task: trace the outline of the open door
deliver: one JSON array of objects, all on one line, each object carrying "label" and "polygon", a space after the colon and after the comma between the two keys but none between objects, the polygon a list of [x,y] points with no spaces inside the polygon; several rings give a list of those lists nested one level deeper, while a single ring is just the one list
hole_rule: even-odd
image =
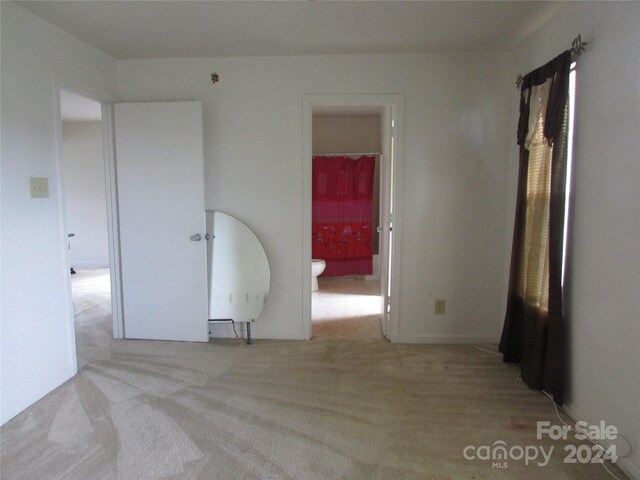
[{"label": "open door", "polygon": [[382,124],[383,153],[380,163],[381,167],[380,216],[378,231],[380,235],[380,255],[381,259],[380,272],[382,327],[383,334],[386,338],[390,338],[389,325],[389,319],[391,308],[391,280],[393,261],[392,257],[393,251],[393,226],[394,174],[394,132],[393,117],[391,113],[391,107],[387,106],[383,115]]},{"label": "open door", "polygon": [[200,102],[169,102],[165,103],[124,103],[115,105],[115,142],[119,215],[124,338],[193,341],[208,341],[208,317],[205,227],[202,107]]}]

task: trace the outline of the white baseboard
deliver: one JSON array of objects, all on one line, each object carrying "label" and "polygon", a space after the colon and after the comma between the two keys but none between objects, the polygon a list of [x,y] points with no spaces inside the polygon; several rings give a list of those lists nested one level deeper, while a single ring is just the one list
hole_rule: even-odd
[{"label": "white baseboard", "polygon": [[109,267],[108,259],[106,263],[102,262],[84,261],[71,262],[71,266],[76,269],[90,269],[105,268]]},{"label": "white baseboard", "polygon": [[[457,344],[490,345],[497,345],[498,341],[495,337],[486,335],[400,335],[394,343],[419,344]],[[256,328],[256,323],[252,323],[252,337],[256,339],[283,340],[306,340],[301,333],[265,331]],[[231,324],[224,323],[210,325],[210,338],[236,338]],[[236,323],[236,330],[240,338],[245,338],[245,327],[244,323]]]},{"label": "white baseboard", "polygon": [[6,386],[3,386],[1,424],[5,423],[39,400],[75,375],[73,366],[69,365],[60,372],[55,375],[44,382],[40,383],[33,389],[26,391],[20,391],[6,392]]},{"label": "white baseboard", "polygon": [[[629,458],[621,458],[615,463],[629,477],[634,480],[640,480],[640,467]],[[584,421],[591,425],[597,425],[597,422],[594,422],[579,410],[570,404],[563,404],[562,409],[571,416],[574,421]],[[623,427],[616,425],[619,430],[620,434],[624,435]],[[607,445],[606,441],[601,443]]]},{"label": "white baseboard", "polygon": [[423,344],[497,344],[498,340],[496,337],[488,335],[414,335],[400,334],[394,343]]},{"label": "white baseboard", "polygon": [[[302,332],[296,333],[297,332],[263,331],[260,327],[256,327],[256,321],[251,324],[252,339],[278,340],[308,340],[302,336]],[[210,324],[209,328],[210,333],[209,338],[236,338],[231,323],[221,323],[219,324]],[[236,323],[235,327],[238,334],[238,338],[246,338],[246,326],[244,322],[240,323]]]}]

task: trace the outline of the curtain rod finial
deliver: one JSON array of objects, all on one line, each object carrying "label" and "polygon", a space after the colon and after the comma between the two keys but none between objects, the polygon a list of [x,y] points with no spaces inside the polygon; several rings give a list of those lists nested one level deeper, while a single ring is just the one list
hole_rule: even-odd
[{"label": "curtain rod finial", "polygon": [[585,48],[588,44],[588,42],[584,42],[581,37],[581,34],[577,34],[579,35],[574,39],[572,43],[572,47],[570,50],[573,55],[578,56],[585,52]]},{"label": "curtain rod finial", "polygon": [[521,85],[523,81],[523,77],[520,73],[519,75],[518,73],[516,81],[516,86],[519,88]]}]

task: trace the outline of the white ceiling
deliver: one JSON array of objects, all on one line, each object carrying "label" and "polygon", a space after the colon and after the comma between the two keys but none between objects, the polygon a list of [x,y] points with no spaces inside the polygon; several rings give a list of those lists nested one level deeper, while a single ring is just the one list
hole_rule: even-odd
[{"label": "white ceiling", "polygon": [[223,1],[52,1],[19,1],[15,2],[51,23],[118,59],[147,58],[331,54],[503,51],[510,50],[526,38],[551,16],[567,4],[563,1],[388,1],[286,1],[282,0],[242,1],[235,0]]},{"label": "white ceiling", "polygon": [[61,90],[60,95],[61,119],[63,121],[101,121],[101,104],[97,102],[79,95],[69,92],[65,90]]}]

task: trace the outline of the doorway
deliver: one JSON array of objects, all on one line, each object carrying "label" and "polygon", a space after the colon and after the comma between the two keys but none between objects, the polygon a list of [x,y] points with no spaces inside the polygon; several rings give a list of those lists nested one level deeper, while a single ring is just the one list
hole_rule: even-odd
[{"label": "doorway", "polygon": [[[345,313],[358,319],[348,324],[366,335],[371,335],[372,324],[364,319],[373,316],[380,319],[375,326],[389,341],[394,341],[398,336],[397,305],[392,299],[396,298],[398,289],[398,261],[399,255],[398,226],[400,222],[400,211],[396,186],[401,183],[402,120],[404,99],[402,95],[305,95],[303,99],[303,244],[303,314],[302,337],[309,339],[313,336],[314,306],[316,309],[315,318],[340,319],[339,310],[352,310],[356,313]],[[375,268],[371,275],[361,275],[325,281],[320,277],[320,294],[312,291],[312,197],[313,155],[327,147],[320,145],[316,137],[314,146],[314,131],[322,122],[331,121],[331,117],[378,117],[378,127],[377,145],[355,145],[335,144],[332,148],[342,154],[375,154],[379,177],[373,183],[379,186],[379,206],[373,209],[379,213],[379,218],[374,219],[372,242],[378,249],[378,255],[374,262]],[[352,293],[343,305],[339,297],[350,290]],[[330,301],[323,306],[318,304],[318,297],[329,297]],[[322,334],[329,333],[332,328],[322,326]],[[343,308],[331,306],[331,302],[341,304]],[[334,324],[338,330],[342,328],[339,323]],[[352,159],[361,155],[351,155]],[[358,326],[359,321],[365,323]]]},{"label": "doorway", "polygon": [[312,118],[312,276],[312,338],[333,337],[382,338],[381,320],[380,251],[381,238],[380,217],[381,165],[385,160],[382,150],[382,128],[383,106],[344,106],[326,107],[314,107]]},{"label": "doorway", "polygon": [[88,361],[108,354],[110,342],[113,337],[113,325],[108,217],[107,186],[104,153],[102,105],[93,99],[65,89],[60,89],[60,121],[61,155],[60,168],[65,226],[69,249],[69,273],[76,345],[77,368],[81,368]]}]

